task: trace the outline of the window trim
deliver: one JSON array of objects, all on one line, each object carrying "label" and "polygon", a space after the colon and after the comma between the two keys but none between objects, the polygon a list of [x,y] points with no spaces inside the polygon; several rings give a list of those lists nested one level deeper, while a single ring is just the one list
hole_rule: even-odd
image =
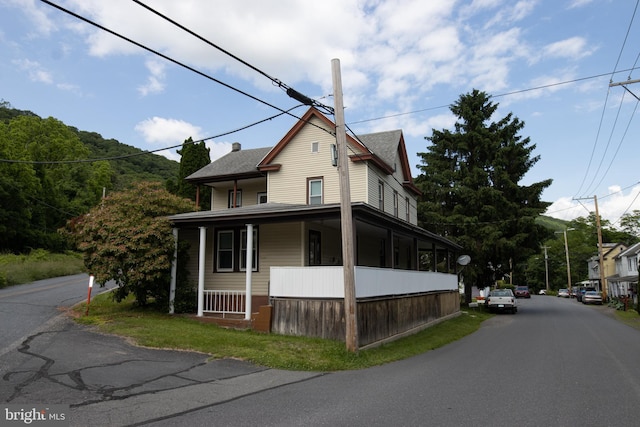
[{"label": "window trim", "polygon": [[[243,250],[246,251],[246,238],[243,243],[242,235],[246,235],[247,227],[232,227],[228,228],[222,228],[214,230],[215,236],[215,246],[213,255],[215,258],[213,263],[214,269],[213,273],[235,273],[246,272],[246,266],[242,268],[242,256]],[[231,234],[231,248],[225,250],[231,253],[231,268],[226,267],[220,268],[220,235]],[[254,264],[252,271],[259,272],[259,227],[254,225],[253,229],[254,235],[253,249],[254,253],[253,260]],[[244,258],[246,263],[246,253]]]},{"label": "window trim", "polygon": [[410,222],[410,201],[409,197],[405,197],[406,215],[406,221],[409,222]]},{"label": "window trim", "polygon": [[380,210],[384,211],[384,182],[380,180],[378,182],[378,206]]},{"label": "window trim", "polygon": [[[216,262],[214,263],[217,272],[233,272],[235,268],[235,233],[233,229],[225,229],[223,230],[217,230],[215,242],[216,242],[216,251],[215,249]],[[227,234],[231,234],[231,249],[224,248],[224,252],[231,252],[231,267],[220,267],[221,254],[221,246],[220,241],[221,235],[225,235]]]},{"label": "window trim", "polygon": [[393,212],[395,217],[399,217],[399,195],[397,190],[394,190],[393,193]]},{"label": "window trim", "polygon": [[232,206],[233,202],[233,199],[234,189],[230,189],[229,191],[228,189],[228,208],[231,209],[235,208],[242,207],[242,189],[236,189],[236,206]]},{"label": "window trim", "polygon": [[[243,263],[246,264],[246,237],[247,231],[245,227],[240,230],[240,240],[238,257],[239,259],[239,271],[247,271],[245,264],[243,268]],[[253,254],[252,261],[252,272],[258,272],[258,230],[256,226],[254,226],[253,231],[254,237],[252,250]],[[243,259],[243,253],[245,254]]]},{"label": "window trim", "polygon": [[[320,205],[324,204],[324,188],[323,177],[308,177],[307,180],[307,205]],[[320,195],[311,195],[311,184],[315,182],[320,182]],[[320,199],[320,203],[312,203],[311,201],[312,197],[316,198],[319,197]]]}]

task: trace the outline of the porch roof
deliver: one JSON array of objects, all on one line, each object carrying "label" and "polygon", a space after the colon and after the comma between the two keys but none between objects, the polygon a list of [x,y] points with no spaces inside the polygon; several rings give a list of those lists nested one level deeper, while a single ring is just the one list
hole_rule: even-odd
[{"label": "porch roof", "polygon": [[[216,211],[210,210],[178,214],[167,217],[177,228],[186,227],[209,226],[213,224],[226,226],[251,223],[258,224],[325,219],[340,219],[340,204],[307,205],[272,203],[266,203]],[[443,237],[402,220],[362,202],[351,203],[354,220],[359,220],[398,231],[416,238],[436,242],[452,250],[462,250],[461,246]]]}]

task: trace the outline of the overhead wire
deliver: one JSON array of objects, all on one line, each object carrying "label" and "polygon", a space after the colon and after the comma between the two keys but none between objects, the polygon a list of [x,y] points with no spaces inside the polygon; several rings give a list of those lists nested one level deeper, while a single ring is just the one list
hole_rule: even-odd
[{"label": "overhead wire", "polygon": [[[581,191],[589,173],[595,154],[598,143],[600,133],[604,119],[606,109],[610,93],[610,87],[608,87],[606,96],[596,136],[589,161],[585,174],[579,187],[578,191],[576,191],[576,196]],[[616,73],[619,64],[628,38],[630,33],[640,0],[637,0],[621,47],[612,73],[610,79],[610,84],[613,80],[613,77]],[[594,180],[598,173],[597,170],[594,176]]]},{"label": "overhead wire", "polygon": [[138,0],[131,0],[135,3],[163,19],[221,52],[248,67],[272,81],[272,83],[281,88],[291,97],[307,105],[313,106],[324,110],[332,115],[334,109],[302,94],[278,79],[271,76],[262,70],[226,50],[195,32],[155,9]]},{"label": "overhead wire", "polygon": [[[0,159],[0,163],[38,164],[64,164],[87,163],[91,163],[101,161],[121,160],[142,155],[151,154],[180,147],[189,144],[195,144],[239,132],[262,123],[273,119],[287,113],[287,111],[282,112],[277,114],[241,127],[215,135],[193,141],[185,141],[184,143],[152,150],[147,150],[129,154],[117,156],[101,158],[52,161],[13,160],[13,159]],[[288,110],[289,111],[293,110],[302,106],[303,105],[298,105]]]},{"label": "overhead wire", "polygon": [[80,15],[48,0],[40,0],[40,1],[53,7],[78,19],[117,37],[164,59],[210,80],[238,93],[267,106],[289,115],[301,121],[301,118],[287,111],[249,93],[224,82],[197,69],[166,55],[143,44],[125,36],[98,23]]}]

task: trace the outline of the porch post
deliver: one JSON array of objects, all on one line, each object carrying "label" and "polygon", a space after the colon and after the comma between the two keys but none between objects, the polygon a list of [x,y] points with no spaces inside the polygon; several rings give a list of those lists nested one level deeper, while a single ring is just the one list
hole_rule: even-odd
[{"label": "porch post", "polygon": [[252,276],[253,254],[253,224],[247,224],[246,234],[247,238],[246,247],[246,284],[245,311],[245,320],[250,320],[252,311]]},{"label": "porch post", "polygon": [[176,288],[177,272],[178,241],[178,228],[173,228],[174,247],[173,260],[172,258],[171,269],[170,294],[169,295],[169,314],[174,314],[174,305]]},{"label": "porch post", "polygon": [[203,316],[204,294],[205,267],[206,243],[206,227],[202,226],[204,227],[199,227],[200,232],[199,241],[199,250],[198,273],[198,290],[197,313],[198,318]]}]

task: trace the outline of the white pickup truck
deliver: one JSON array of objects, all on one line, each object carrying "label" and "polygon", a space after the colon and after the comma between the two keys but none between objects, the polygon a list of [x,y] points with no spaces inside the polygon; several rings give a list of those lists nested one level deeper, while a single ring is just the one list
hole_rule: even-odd
[{"label": "white pickup truck", "polygon": [[510,289],[497,289],[490,291],[485,301],[485,305],[489,311],[508,311],[514,314],[517,312],[517,304],[516,299],[513,293]]}]

